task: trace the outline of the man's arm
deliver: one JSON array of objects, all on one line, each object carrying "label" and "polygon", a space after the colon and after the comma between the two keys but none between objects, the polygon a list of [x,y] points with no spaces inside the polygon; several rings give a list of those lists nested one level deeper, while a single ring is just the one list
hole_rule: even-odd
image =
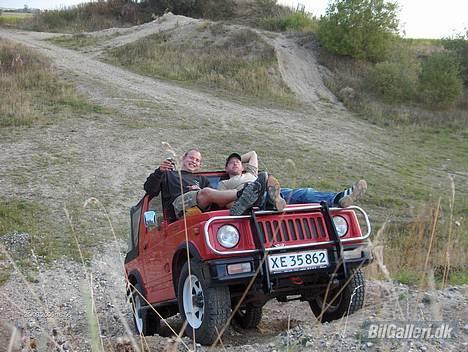
[{"label": "man's arm", "polygon": [[242,155],[241,156],[241,161],[242,163],[250,165],[258,169],[258,157],[256,152],[254,151],[250,151]]},{"label": "man's arm", "polygon": [[156,196],[160,193],[161,189],[161,183],[164,172],[173,170],[173,165],[170,160],[166,159],[167,160],[162,161],[160,165],[153,173],[149,175],[144,185],[144,190],[152,197]]},{"label": "man's arm", "polygon": [[161,182],[163,174],[163,173],[158,167],[153,173],[149,175],[145,183],[144,184],[144,189],[148,195],[149,194],[152,197],[156,196],[160,193],[161,187]]},{"label": "man's arm", "polygon": [[258,157],[256,152],[255,151],[251,151],[241,155],[241,161],[244,165],[245,172],[251,174],[255,176],[258,176]]}]

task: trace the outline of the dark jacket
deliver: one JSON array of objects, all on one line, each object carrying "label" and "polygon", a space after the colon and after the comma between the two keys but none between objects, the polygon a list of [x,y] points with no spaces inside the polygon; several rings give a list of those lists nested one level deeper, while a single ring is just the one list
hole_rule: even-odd
[{"label": "dark jacket", "polygon": [[180,181],[182,178],[182,187],[183,193],[190,191],[190,186],[197,185],[201,188],[209,187],[210,183],[207,177],[191,173],[187,171],[180,171],[180,177],[178,171],[162,171],[158,168],[153,173],[149,175],[144,185],[144,190],[152,197],[157,196],[161,192],[163,208],[171,219],[175,218],[174,210],[171,203],[181,194],[181,188]]}]

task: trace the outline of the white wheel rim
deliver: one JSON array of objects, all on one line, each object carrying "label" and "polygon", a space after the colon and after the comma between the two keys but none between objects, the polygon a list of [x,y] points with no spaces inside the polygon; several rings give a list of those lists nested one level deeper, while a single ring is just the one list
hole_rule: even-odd
[{"label": "white wheel rim", "polygon": [[137,293],[134,297],[134,314],[135,322],[138,333],[140,333],[141,334],[143,330],[143,320],[141,316],[141,299],[139,295]]},{"label": "white wheel rim", "polygon": [[192,328],[196,329],[200,327],[203,321],[204,315],[204,299],[203,290],[200,282],[196,276],[191,275],[186,278],[184,283],[183,292],[183,304],[185,316],[188,323]]}]

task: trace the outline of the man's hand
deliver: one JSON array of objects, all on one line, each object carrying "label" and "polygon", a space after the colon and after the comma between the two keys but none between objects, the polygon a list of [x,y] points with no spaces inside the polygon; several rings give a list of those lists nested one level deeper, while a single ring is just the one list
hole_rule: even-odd
[{"label": "man's hand", "polygon": [[186,187],[190,190],[199,190],[201,189],[199,185],[197,184],[195,185],[188,186]]},{"label": "man's hand", "polygon": [[174,162],[169,159],[164,159],[166,160],[162,161],[159,167],[160,170],[164,172],[167,171],[173,171],[174,169]]}]

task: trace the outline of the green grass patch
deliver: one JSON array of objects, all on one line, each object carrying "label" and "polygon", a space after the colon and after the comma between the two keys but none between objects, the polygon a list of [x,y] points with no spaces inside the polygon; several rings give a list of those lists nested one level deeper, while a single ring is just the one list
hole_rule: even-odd
[{"label": "green grass patch", "polygon": [[0,17],[0,26],[7,27],[17,27],[21,25],[26,21],[30,20],[32,18],[32,14],[31,13],[11,12],[1,12]]},{"label": "green grass patch", "polygon": [[392,279],[394,279],[399,282],[408,285],[418,285],[420,282],[422,274],[419,272],[408,270],[402,270],[397,272],[396,272]]},{"label": "green grass patch", "polygon": [[99,106],[89,103],[85,97],[78,93],[73,85],[60,79],[53,70],[48,60],[27,47],[2,39],[0,39],[0,127],[19,126],[29,126],[45,124],[49,124],[59,119],[91,112],[101,112],[102,110]]},{"label": "green grass patch", "polygon": [[94,47],[121,34],[117,33],[110,35],[97,36],[82,33],[78,34],[66,35],[54,37],[46,40],[56,45],[70,49],[77,50]]},{"label": "green grass patch", "polygon": [[78,50],[82,48],[87,47],[96,46],[100,39],[96,36],[87,35],[83,34],[76,34],[74,35],[67,35],[56,37],[48,39],[48,41],[60,46],[71,49]]},{"label": "green grass patch", "polygon": [[464,269],[464,270],[455,271],[451,273],[449,277],[449,281],[448,281],[450,285],[467,285],[468,283],[468,270]]},{"label": "green grass patch", "polygon": [[[106,215],[101,207],[95,204],[88,204],[85,208],[82,200],[74,199],[69,199],[64,208],[58,207],[50,208],[37,202],[14,199],[0,199],[0,254],[0,261],[5,263],[0,268],[0,285],[7,281],[13,268],[9,260],[11,258],[28,280],[33,280],[39,263],[48,263],[63,257],[76,261],[89,260],[95,252],[96,248],[105,241],[113,241],[114,237]],[[118,228],[117,236],[121,238],[125,237],[123,229]]]},{"label": "green grass patch", "polygon": [[[255,33],[249,30],[242,30],[224,38],[224,42],[220,43],[210,40],[198,41],[194,39],[191,44],[188,40],[181,41],[164,34],[154,34],[138,41],[109,51],[107,55],[107,61],[145,75],[186,83],[196,84],[212,89],[223,91],[231,95],[236,95],[283,103],[290,103],[294,101],[294,96],[281,79],[278,69],[274,49],[266,43]],[[206,35],[213,36],[208,32],[220,30],[217,25],[202,28],[195,34],[199,37]]]}]

